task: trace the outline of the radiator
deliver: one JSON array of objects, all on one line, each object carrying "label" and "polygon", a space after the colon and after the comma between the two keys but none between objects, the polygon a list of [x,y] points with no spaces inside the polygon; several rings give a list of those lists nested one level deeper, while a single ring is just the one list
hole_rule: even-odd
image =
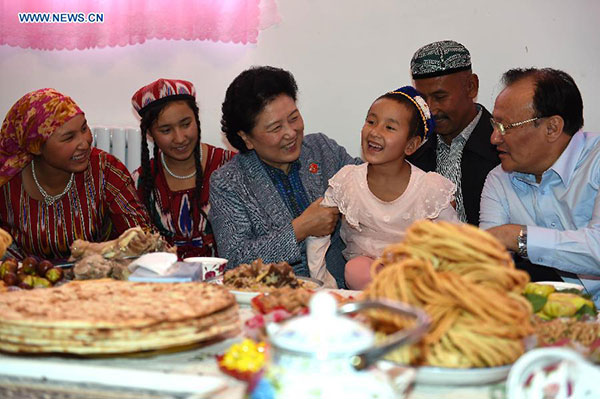
[{"label": "radiator", "polygon": [[[141,164],[141,136],[139,128],[129,127],[92,127],[93,139],[93,145],[98,148],[110,153],[123,162],[132,174]],[[153,154],[153,143],[148,141],[150,154]]]}]

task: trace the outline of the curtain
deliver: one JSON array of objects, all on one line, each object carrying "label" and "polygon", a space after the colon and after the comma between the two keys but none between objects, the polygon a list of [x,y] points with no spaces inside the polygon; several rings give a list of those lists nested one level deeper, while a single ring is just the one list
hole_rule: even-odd
[{"label": "curtain", "polygon": [[147,39],[196,40],[207,40],[247,44],[257,42],[259,31],[279,22],[275,0],[61,0],[0,0],[0,45],[6,45],[45,50],[80,49],[122,46],[144,43]]}]

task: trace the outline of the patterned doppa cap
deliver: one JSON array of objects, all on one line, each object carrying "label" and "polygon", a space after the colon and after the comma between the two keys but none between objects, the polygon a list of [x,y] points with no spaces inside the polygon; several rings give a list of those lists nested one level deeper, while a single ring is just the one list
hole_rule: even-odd
[{"label": "patterned doppa cap", "polygon": [[451,40],[447,40],[427,44],[416,51],[411,61],[411,71],[413,79],[421,79],[441,76],[471,69],[471,59],[469,51],[460,43]]},{"label": "patterned doppa cap", "polygon": [[196,91],[194,86],[191,82],[183,80],[167,79],[161,78],[139,89],[132,97],[132,104],[135,109],[141,116],[149,106],[175,100],[190,98],[196,99]]}]

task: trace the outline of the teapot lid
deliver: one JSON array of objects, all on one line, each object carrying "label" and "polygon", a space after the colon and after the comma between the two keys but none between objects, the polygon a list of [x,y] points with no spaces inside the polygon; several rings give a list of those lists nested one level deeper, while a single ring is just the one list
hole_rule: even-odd
[{"label": "teapot lid", "polygon": [[326,292],[317,292],[311,299],[309,305],[310,314],[292,319],[280,326],[274,323],[268,325],[267,330],[272,344],[276,347],[282,349],[322,358],[344,356],[350,356],[367,349],[374,344],[374,335],[372,331],[363,325],[347,317],[338,315],[336,299]]}]

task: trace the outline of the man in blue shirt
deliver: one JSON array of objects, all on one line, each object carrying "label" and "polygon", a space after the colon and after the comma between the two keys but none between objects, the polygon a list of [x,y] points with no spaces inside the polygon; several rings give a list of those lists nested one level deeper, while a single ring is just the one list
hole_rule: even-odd
[{"label": "man in blue shirt", "polygon": [[556,272],[563,280],[583,284],[596,303],[600,304],[600,147],[600,135],[579,131],[583,125],[583,103],[581,95],[571,76],[564,72],[550,68],[540,69],[511,69],[503,75],[505,87],[496,100],[491,122],[494,129],[490,141],[498,148],[501,164],[489,173],[483,190],[481,202],[480,227],[487,230],[495,236],[508,248],[527,260],[523,268],[530,272],[533,281],[548,278],[548,272]]}]

